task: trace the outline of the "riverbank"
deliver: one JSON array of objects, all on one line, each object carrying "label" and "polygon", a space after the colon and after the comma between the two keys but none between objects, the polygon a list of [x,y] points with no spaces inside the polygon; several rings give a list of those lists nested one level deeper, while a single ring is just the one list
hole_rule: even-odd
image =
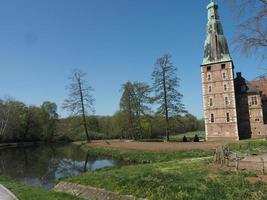
[{"label": "riverbank", "polygon": [[[265,199],[267,196],[267,189],[266,184],[257,179],[257,174],[245,171],[237,173],[233,171],[224,171],[219,168],[213,167],[211,157],[213,153],[208,150],[198,150],[155,153],[142,150],[130,150],[114,148],[102,148],[98,147],[93,144],[86,144],[81,147],[94,154],[99,153],[127,159],[137,164],[116,168],[105,169],[93,172],[87,172],[76,177],[63,179],[65,181],[91,187],[100,188],[123,195],[132,195],[138,198],[145,198],[153,200],[164,199],[176,200],[185,199],[195,199],[193,200],[203,199],[208,200],[233,199],[256,200]],[[204,152],[201,156],[197,153]],[[150,162],[143,162],[145,160]]]}]

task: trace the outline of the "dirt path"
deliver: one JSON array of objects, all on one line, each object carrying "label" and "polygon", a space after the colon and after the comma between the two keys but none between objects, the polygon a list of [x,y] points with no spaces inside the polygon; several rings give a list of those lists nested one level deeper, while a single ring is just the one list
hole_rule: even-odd
[{"label": "dirt path", "polygon": [[93,141],[88,145],[91,145],[99,147],[105,147],[121,149],[138,150],[155,151],[159,152],[166,151],[172,152],[170,151],[182,151],[196,149],[214,149],[219,146],[228,143],[226,142],[199,142],[195,143],[191,142],[184,143],[180,142],[141,142],[126,140],[101,140],[97,141]]}]

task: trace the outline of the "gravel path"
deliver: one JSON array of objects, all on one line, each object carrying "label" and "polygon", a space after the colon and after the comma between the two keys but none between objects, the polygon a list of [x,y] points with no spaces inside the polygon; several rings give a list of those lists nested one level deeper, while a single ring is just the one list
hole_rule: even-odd
[{"label": "gravel path", "polygon": [[17,197],[6,188],[2,185],[0,185],[0,200],[18,200]]},{"label": "gravel path", "polygon": [[[70,194],[76,196],[81,197],[85,199],[92,200],[90,199],[101,200],[134,200],[137,198],[135,198],[132,196],[121,196],[116,193],[107,191],[103,189],[96,188],[88,186],[85,186],[73,183],[65,182],[61,181],[54,187],[54,191],[58,192],[62,192]],[[136,199],[138,200],[142,200],[143,199]]]}]

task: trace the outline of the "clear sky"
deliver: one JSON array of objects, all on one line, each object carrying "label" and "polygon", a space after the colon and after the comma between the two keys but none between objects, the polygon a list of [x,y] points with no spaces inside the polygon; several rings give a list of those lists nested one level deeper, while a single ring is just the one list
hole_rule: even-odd
[{"label": "clear sky", "polygon": [[[173,62],[178,67],[179,76],[182,80],[180,90],[184,95],[183,101],[189,111],[198,117],[202,117],[202,106],[200,65],[202,61],[207,19],[206,5],[211,1],[208,0],[70,0],[0,0],[0,97],[10,96],[29,105],[41,105],[43,101],[48,100],[58,103],[60,115],[66,114],[61,108],[62,103],[67,94],[66,87],[71,70],[78,67],[88,73],[88,81],[94,88],[96,115],[112,115],[119,107],[120,92],[121,85],[127,81],[140,81],[151,83],[151,75],[156,58],[165,53],[173,54]],[[220,7],[220,14],[237,71],[241,71],[249,79],[253,79],[263,72],[258,60],[252,58],[246,58],[233,50],[232,42],[237,26],[236,17],[226,0],[218,0]]]}]

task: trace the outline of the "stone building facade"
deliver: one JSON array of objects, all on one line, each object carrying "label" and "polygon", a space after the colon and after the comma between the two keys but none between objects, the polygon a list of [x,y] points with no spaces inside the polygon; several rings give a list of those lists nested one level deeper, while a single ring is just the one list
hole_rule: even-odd
[{"label": "stone building facade", "polygon": [[262,80],[262,79],[250,82],[243,78],[240,72],[235,75],[234,72],[234,64],[229,52],[227,41],[224,35],[222,26],[218,12],[218,5],[212,1],[207,7],[208,11],[207,36],[205,41],[203,62],[201,66],[202,84],[202,88],[204,107],[204,112],[206,136],[206,140],[210,141],[221,140],[239,140],[239,139],[264,137],[267,132],[266,118],[267,114],[267,79]]}]

